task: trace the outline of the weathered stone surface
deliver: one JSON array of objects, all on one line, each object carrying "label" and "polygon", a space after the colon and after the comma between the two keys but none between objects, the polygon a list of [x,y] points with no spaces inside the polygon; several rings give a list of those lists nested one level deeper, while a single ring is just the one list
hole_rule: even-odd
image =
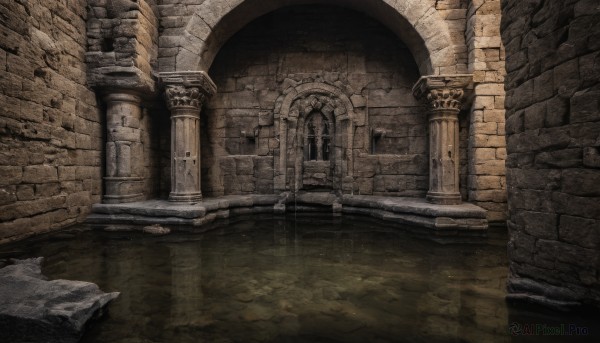
[{"label": "weathered stone surface", "polygon": [[[3,2],[0,11],[10,19],[0,22],[2,37],[0,44],[0,101],[2,109],[0,115],[0,211],[3,215],[0,221],[0,241],[4,242],[25,237],[33,233],[59,228],[83,219],[78,208],[89,208],[91,204],[100,200],[100,190],[91,186],[95,182],[100,183],[101,169],[99,158],[102,148],[101,118],[93,91],[86,84],[84,55],[85,51],[85,3],[78,1],[66,3],[48,2],[36,0],[24,2]],[[90,172],[68,180],[59,178],[59,166],[90,167]],[[75,207],[68,209],[66,202],[59,195],[67,196],[82,191],[86,192],[86,197]]]},{"label": "weathered stone surface", "polygon": [[[600,280],[598,276],[598,248],[600,221],[598,158],[597,144],[598,136],[597,124],[600,114],[598,88],[600,80],[596,76],[593,57],[600,47],[584,43],[590,40],[597,41],[597,31],[591,23],[600,21],[600,7],[586,0],[544,2],[537,6],[527,6],[521,1],[503,0],[502,36],[507,49],[506,112],[508,187],[511,226],[509,298],[530,301],[561,309],[568,309],[581,305],[600,307]],[[566,13],[571,13],[569,23],[558,20]],[[531,249],[531,237],[536,237],[535,247]],[[557,36],[559,32],[569,33]]]},{"label": "weathered stone surface", "polygon": [[[2,238],[15,239],[15,228],[36,218],[57,218],[49,226],[59,227],[80,219],[90,204],[100,201],[119,203],[172,195],[172,199],[186,201],[201,200],[201,195],[262,194],[313,187],[322,190],[373,195],[423,197],[429,188],[452,194],[452,203],[461,198],[484,205],[494,219],[503,220],[505,143],[503,75],[504,52],[499,37],[499,1],[460,2],[385,1],[350,1],[345,8],[317,5],[299,6],[303,1],[257,3],[241,1],[192,1],[114,0],[49,4],[38,0],[2,5],[17,14],[1,24],[6,38],[0,50],[0,96],[6,110],[0,119],[0,186]],[[547,102],[545,116],[528,116],[512,129],[523,131],[544,120],[558,126],[567,117],[564,112],[570,102],[560,97],[571,93],[583,119],[588,117],[587,93],[573,93],[574,81],[568,89],[557,88],[556,80],[576,70],[595,71],[590,55],[522,87],[540,92]],[[441,75],[445,88],[468,90],[463,109],[468,112],[473,99],[472,113],[455,113],[451,135],[445,137],[443,127],[428,128],[428,111],[410,92],[418,77]],[[447,92],[440,92],[433,103],[458,110],[459,91],[454,90],[450,99]],[[535,163],[552,166],[560,156],[540,154]],[[207,73],[218,83],[218,91],[203,111],[200,105],[216,90]],[[562,102],[563,112],[550,115],[551,101]],[[539,151],[551,146],[555,132],[546,132],[546,145],[538,145]],[[469,73],[474,73],[473,84],[456,84]],[[322,118],[313,138],[311,116]],[[510,143],[526,149],[530,136]],[[591,139],[594,130],[581,128],[579,133]],[[157,75],[166,89],[157,90]],[[561,145],[568,145],[568,137],[559,137]],[[169,126],[166,106],[174,119]],[[563,148],[583,149],[590,145]],[[553,98],[547,92],[558,91]]]},{"label": "weathered stone surface", "polygon": [[[218,213],[226,213],[225,217],[255,213],[281,213],[281,211],[315,211],[315,209],[348,213],[361,214],[392,221],[424,227],[424,232],[434,235],[467,236],[471,235],[480,236],[484,235],[488,227],[485,210],[475,205],[464,203],[460,205],[448,206],[428,203],[424,198],[418,198],[345,195],[341,198],[329,193],[310,193],[304,192],[294,195],[286,192],[280,195],[232,195],[204,200],[194,204],[178,204],[162,200],[156,200],[124,204],[94,204],[93,214],[88,217],[88,223],[104,224],[180,225],[203,226],[212,222],[219,217]],[[129,231],[137,228],[129,226]]]},{"label": "weathered stone surface", "polygon": [[107,293],[100,291],[97,285],[88,282],[61,280],[48,281],[41,273],[42,258],[24,260],[15,260],[12,264],[0,269],[0,301],[3,305],[0,309],[0,339],[5,342],[40,342],[44,341],[61,342],[78,342],[83,333],[86,325],[90,320],[100,317],[108,303],[119,296],[119,292]]}]

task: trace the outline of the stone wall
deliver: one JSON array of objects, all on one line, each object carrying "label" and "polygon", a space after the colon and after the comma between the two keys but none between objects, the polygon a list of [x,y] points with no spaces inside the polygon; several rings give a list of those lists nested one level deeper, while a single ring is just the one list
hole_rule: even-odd
[{"label": "stone wall", "polygon": [[[427,112],[423,105],[414,98],[411,89],[419,78],[418,69],[409,51],[397,37],[376,21],[354,11],[333,7],[315,5],[278,10],[258,19],[234,36],[221,51],[209,73],[217,84],[218,93],[208,104],[203,116],[203,195],[258,193],[273,193],[274,169],[278,170],[279,155],[284,152],[288,157],[288,167],[294,165],[296,156],[294,140],[289,138],[288,151],[279,151],[279,118],[273,119],[273,113],[293,87],[308,83],[324,83],[341,90],[347,98],[352,99],[352,106],[358,119],[352,144],[353,164],[342,167],[354,169],[354,179],[340,180],[345,191],[363,194],[411,196],[424,196],[428,188],[428,161]],[[333,164],[346,163],[347,158],[339,151]],[[294,171],[289,171],[287,184],[292,183]]]},{"label": "stone wall", "polygon": [[468,22],[466,36],[469,54],[469,73],[473,73],[474,83],[474,100],[470,114],[470,134],[468,148],[468,171],[462,175],[469,175],[463,184],[468,188],[468,200],[488,210],[488,220],[494,222],[505,221],[507,213],[505,167],[506,153],[504,100],[505,100],[504,82],[505,70],[505,57],[500,35],[500,23],[501,15],[500,0],[474,0],[469,2],[469,6],[467,14]]},{"label": "stone wall", "polygon": [[0,242],[21,238],[33,233],[60,228],[85,219],[91,204],[100,202],[102,191],[102,113],[98,106],[94,92],[87,87],[85,59],[86,45],[86,1],[2,0],[0,7],[0,79]]},{"label": "stone wall", "polygon": [[540,1],[503,0],[502,38],[506,47],[507,72],[506,125],[508,150],[507,171],[510,240],[509,245],[510,270],[509,291],[512,298],[524,298],[560,307],[582,303],[600,307],[600,160],[600,6],[597,0],[558,0]]},{"label": "stone wall", "polygon": [[161,149],[169,149],[160,143],[161,130],[168,132],[168,119],[157,89],[154,73],[157,68],[157,61],[159,37],[159,22],[158,9],[154,0],[88,0],[87,47],[86,55],[88,82],[106,106],[106,117],[105,174],[104,202],[119,203],[153,198],[158,196],[161,185],[160,170],[161,166],[160,161]]}]

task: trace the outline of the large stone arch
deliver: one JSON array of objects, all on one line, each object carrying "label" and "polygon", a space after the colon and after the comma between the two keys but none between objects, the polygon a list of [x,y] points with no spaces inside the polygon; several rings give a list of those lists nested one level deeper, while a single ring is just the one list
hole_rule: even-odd
[{"label": "large stone arch", "polygon": [[322,4],[337,5],[361,11],[375,18],[392,30],[409,48],[418,64],[421,75],[440,75],[440,68],[456,65],[455,49],[449,43],[451,39],[448,27],[435,8],[428,1],[418,0],[299,0],[205,0],[191,17],[182,34],[179,51],[176,57],[175,66],[176,71],[199,70],[208,70],[221,47],[230,37],[254,19],[267,13],[286,6],[306,4]]}]

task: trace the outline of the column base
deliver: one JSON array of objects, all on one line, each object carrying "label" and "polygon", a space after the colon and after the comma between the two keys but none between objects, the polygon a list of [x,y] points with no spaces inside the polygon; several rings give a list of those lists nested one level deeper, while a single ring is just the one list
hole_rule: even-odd
[{"label": "column base", "polygon": [[105,177],[105,194],[103,197],[103,203],[110,204],[128,203],[145,200],[143,190],[143,179],[140,177]]},{"label": "column base", "polygon": [[428,192],[426,197],[427,201],[434,204],[447,205],[458,205],[462,203],[462,199],[460,193],[450,193],[432,192]]},{"label": "column base", "polygon": [[170,193],[169,197],[169,201],[172,202],[197,202],[202,201],[202,195],[199,191],[198,193]]}]

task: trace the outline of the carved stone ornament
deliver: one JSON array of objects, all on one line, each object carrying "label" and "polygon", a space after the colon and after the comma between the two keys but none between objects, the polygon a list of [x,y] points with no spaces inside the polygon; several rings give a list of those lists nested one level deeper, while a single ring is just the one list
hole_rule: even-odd
[{"label": "carved stone ornament", "polygon": [[462,100],[464,96],[464,92],[462,89],[448,88],[443,88],[439,89],[431,89],[427,95],[427,99],[429,106],[433,109],[453,109],[460,110],[462,105]]},{"label": "carved stone ornament", "polygon": [[413,94],[418,99],[426,99],[431,110],[444,110],[448,109],[455,110],[461,110],[465,96],[465,90],[468,89],[472,82],[472,75],[466,74],[460,74],[458,75],[445,75],[427,76],[423,77],[417,82],[413,88]]},{"label": "carved stone ornament", "polygon": [[199,110],[206,99],[206,95],[200,92],[199,88],[195,87],[187,88],[183,86],[170,86],[165,89],[165,95],[169,109],[185,107],[191,107]]},{"label": "carved stone ornament", "polygon": [[204,71],[187,71],[185,72],[170,72],[160,73],[160,83],[164,88],[168,107],[171,109],[175,108],[188,107],[200,109],[206,99],[216,93],[217,89],[214,83]]}]

